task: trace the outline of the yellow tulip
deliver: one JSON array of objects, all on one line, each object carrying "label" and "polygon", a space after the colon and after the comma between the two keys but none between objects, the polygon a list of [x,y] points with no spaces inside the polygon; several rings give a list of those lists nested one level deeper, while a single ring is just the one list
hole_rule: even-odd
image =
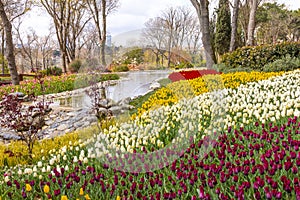
[{"label": "yellow tulip", "polygon": [[117,195],[116,200],[121,200],[121,198],[122,197],[118,196]]},{"label": "yellow tulip", "polygon": [[80,188],[79,196],[80,194],[81,196],[85,194],[84,193],[83,188]]},{"label": "yellow tulip", "polygon": [[87,193],[85,196],[84,196],[86,200],[91,200],[91,199]]},{"label": "yellow tulip", "polygon": [[44,193],[49,193],[50,189],[48,185],[45,185],[43,189]]},{"label": "yellow tulip", "polygon": [[26,184],[25,187],[26,191],[29,192],[33,189],[32,188],[30,184]]},{"label": "yellow tulip", "polygon": [[64,196],[61,196],[61,200],[68,200],[68,197],[66,195],[62,195]]}]

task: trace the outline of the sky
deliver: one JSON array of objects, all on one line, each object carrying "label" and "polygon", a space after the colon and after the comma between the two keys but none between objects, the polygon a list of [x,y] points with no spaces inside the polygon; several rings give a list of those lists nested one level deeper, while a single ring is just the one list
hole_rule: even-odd
[{"label": "sky", "polygon": [[[124,0],[120,0],[120,6],[117,11],[108,16],[108,31],[113,37],[113,41],[119,40],[123,40],[123,43],[127,43],[134,42],[132,38],[136,37],[138,31],[144,28],[144,23],[149,19],[158,16],[165,10],[169,7],[183,6],[190,7],[194,11],[190,0]],[[50,26],[51,20],[47,15],[48,14],[43,14],[41,10],[36,8],[29,13],[24,20],[23,25],[23,29],[25,30],[31,27],[35,30],[37,34],[41,36],[47,34]],[[278,3],[284,3],[290,9],[295,10],[300,8],[300,0],[277,0]],[[218,0],[212,0],[210,5],[217,5]]]}]

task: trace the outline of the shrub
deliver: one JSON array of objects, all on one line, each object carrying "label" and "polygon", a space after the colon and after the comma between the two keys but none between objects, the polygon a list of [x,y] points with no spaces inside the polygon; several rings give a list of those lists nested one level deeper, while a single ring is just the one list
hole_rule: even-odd
[{"label": "shrub", "polygon": [[213,65],[213,69],[220,72],[225,73],[243,72],[247,72],[256,71],[252,69],[247,67],[230,68],[229,67],[228,69],[224,63],[221,63]]},{"label": "shrub", "polygon": [[292,57],[300,57],[300,43],[296,42],[290,43],[285,42],[280,44],[270,45],[264,45],[252,47],[247,46],[240,48],[233,52],[225,54],[221,57],[221,62],[225,64],[226,68],[230,69],[235,68],[250,68],[248,69],[263,71],[263,67],[267,64],[283,57],[289,54]]},{"label": "shrub", "polygon": [[273,62],[269,63],[264,66],[263,71],[268,72],[289,71],[294,70],[300,67],[300,59],[298,58],[292,57],[289,55],[286,56],[280,59],[276,60]]},{"label": "shrub", "polygon": [[77,73],[82,66],[82,61],[80,59],[76,59],[72,61],[69,65],[69,71],[72,73]]},{"label": "shrub", "polygon": [[124,72],[129,71],[129,67],[126,65],[115,65],[117,66],[113,66],[112,69],[113,72]]},{"label": "shrub", "polygon": [[40,73],[45,76],[49,76],[53,75],[54,76],[58,76],[62,75],[62,69],[56,66],[48,68],[45,70],[41,70]]},{"label": "shrub", "polygon": [[101,79],[103,81],[114,80],[118,80],[120,78],[119,75],[115,74],[102,74]]},{"label": "shrub", "polygon": [[189,68],[193,68],[194,66],[190,63],[186,62],[182,62],[175,66],[175,69],[180,69]]},{"label": "shrub", "polygon": [[141,64],[144,60],[144,54],[143,49],[138,48],[127,52],[122,56],[125,57],[124,63],[122,64]]}]

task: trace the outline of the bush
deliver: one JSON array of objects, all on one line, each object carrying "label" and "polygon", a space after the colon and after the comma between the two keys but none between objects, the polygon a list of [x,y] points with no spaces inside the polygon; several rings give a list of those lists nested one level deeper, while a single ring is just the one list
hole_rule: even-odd
[{"label": "bush", "polygon": [[290,57],[292,56],[288,55],[280,59],[276,60],[273,62],[269,63],[264,66],[263,71],[267,72],[271,72],[288,71],[294,70],[298,68],[300,68],[300,58]]},{"label": "bush", "polygon": [[144,54],[143,49],[137,48],[125,53],[123,56],[124,58],[125,56],[124,64],[141,64],[144,60]]},{"label": "bush", "polygon": [[174,67],[176,68],[174,69],[180,69],[191,68],[195,67],[190,63],[186,62],[182,62]]},{"label": "bush", "polygon": [[101,80],[103,81],[114,80],[118,80],[120,78],[119,75],[115,74],[102,74]]},{"label": "bush", "polygon": [[80,59],[76,59],[72,61],[69,65],[69,71],[72,73],[77,73],[82,66],[82,61]]},{"label": "bush", "polygon": [[292,57],[300,57],[300,43],[296,42],[290,43],[285,42],[280,44],[270,45],[265,45],[250,47],[249,46],[240,48],[233,52],[225,54],[221,57],[221,62],[224,63],[227,69],[240,68],[246,68],[254,70],[263,71],[264,66],[269,63],[279,59],[289,54]]},{"label": "bush", "polygon": [[112,69],[113,72],[124,72],[129,71],[129,67],[126,65],[115,65],[117,66],[113,66]]},{"label": "bush", "polygon": [[231,68],[227,68],[225,64],[223,63],[219,63],[221,64],[217,64],[213,65],[213,69],[219,72],[226,73],[242,72],[246,72],[257,71],[250,68],[246,67]]},{"label": "bush", "polygon": [[58,67],[54,66],[54,67],[47,68],[46,70],[41,70],[40,73],[45,76],[52,76],[50,75],[54,76],[58,76],[62,75],[62,69]]}]

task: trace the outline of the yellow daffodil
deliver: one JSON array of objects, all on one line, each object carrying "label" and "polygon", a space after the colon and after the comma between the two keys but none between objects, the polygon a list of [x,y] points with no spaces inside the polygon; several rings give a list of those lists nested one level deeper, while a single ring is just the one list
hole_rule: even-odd
[{"label": "yellow daffodil", "polygon": [[43,189],[44,193],[49,193],[50,189],[48,185],[45,185]]},{"label": "yellow daffodil", "polygon": [[91,200],[91,199],[87,193],[85,196],[84,196],[86,200]]},{"label": "yellow daffodil", "polygon": [[68,200],[68,197],[66,195],[62,195],[64,196],[61,196],[61,200]]},{"label": "yellow daffodil", "polygon": [[29,192],[33,189],[32,188],[30,184],[26,184],[25,187],[26,191]]},{"label": "yellow daffodil", "polygon": [[79,196],[80,194],[81,196],[85,194],[84,193],[83,188],[80,188]]}]

